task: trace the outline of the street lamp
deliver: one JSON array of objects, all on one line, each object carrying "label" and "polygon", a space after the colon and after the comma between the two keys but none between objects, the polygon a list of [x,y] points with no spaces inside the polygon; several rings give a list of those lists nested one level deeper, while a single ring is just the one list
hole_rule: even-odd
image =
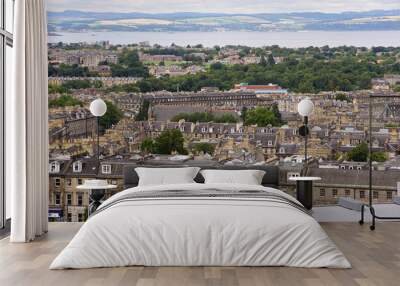
[{"label": "street lamp", "polygon": [[304,125],[299,128],[299,134],[305,138],[305,164],[307,167],[307,160],[308,162],[307,153],[307,138],[309,133],[308,124],[308,117],[313,113],[314,109],[314,105],[312,101],[307,97],[299,102],[298,107],[298,112],[304,119]]},{"label": "street lamp", "polygon": [[90,107],[90,111],[93,116],[97,117],[97,156],[98,162],[100,162],[100,158],[99,141],[100,121],[100,117],[104,115],[105,114],[107,110],[107,106],[105,102],[101,99],[99,98],[91,102]]}]

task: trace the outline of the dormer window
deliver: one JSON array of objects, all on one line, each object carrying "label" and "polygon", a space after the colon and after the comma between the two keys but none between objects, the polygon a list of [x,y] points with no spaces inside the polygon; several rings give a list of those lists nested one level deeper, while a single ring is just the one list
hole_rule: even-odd
[{"label": "dormer window", "polygon": [[293,135],[297,135],[297,130],[295,129],[293,129]]},{"label": "dormer window", "polygon": [[349,166],[349,170],[353,170],[354,169],[353,166]]},{"label": "dormer window", "polygon": [[279,153],[283,154],[284,152],[285,154],[285,148],[282,147],[279,149]]},{"label": "dormer window", "polygon": [[231,133],[235,133],[235,128],[231,128],[230,132],[231,130]]},{"label": "dormer window", "polygon": [[73,163],[73,171],[74,173],[78,173],[82,172],[82,163],[81,161],[77,161]]},{"label": "dormer window", "polygon": [[60,163],[56,161],[55,162],[51,162],[49,165],[49,172],[52,173],[59,173],[60,171]]},{"label": "dormer window", "polygon": [[357,166],[357,170],[361,170],[363,168],[361,166]]},{"label": "dormer window", "polygon": [[206,132],[206,128],[204,127],[202,127],[201,130],[202,132]]},{"label": "dormer window", "polygon": [[185,132],[185,128],[182,126],[181,128],[180,126],[180,131],[183,132]]},{"label": "dormer window", "polygon": [[111,174],[111,165],[102,165],[102,173],[105,174]]},{"label": "dormer window", "polygon": [[344,170],[346,169],[346,166],[342,165],[339,167]]},{"label": "dormer window", "polygon": [[269,145],[267,146],[272,146],[273,144],[273,143],[270,139],[267,144]]}]

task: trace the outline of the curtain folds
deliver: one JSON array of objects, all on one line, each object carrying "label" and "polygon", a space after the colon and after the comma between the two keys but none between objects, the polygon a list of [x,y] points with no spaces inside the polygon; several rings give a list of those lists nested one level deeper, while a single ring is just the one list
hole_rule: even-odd
[{"label": "curtain folds", "polygon": [[47,56],[47,26],[45,0],[16,0],[15,5],[14,45],[13,54],[14,59],[13,80],[13,93],[11,97],[6,99],[6,187],[11,189],[11,233],[10,242],[28,242],[47,231],[48,221],[48,125]]}]

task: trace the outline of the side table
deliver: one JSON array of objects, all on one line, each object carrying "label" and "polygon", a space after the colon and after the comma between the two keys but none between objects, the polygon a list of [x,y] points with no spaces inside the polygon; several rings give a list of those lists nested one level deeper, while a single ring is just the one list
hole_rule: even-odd
[{"label": "side table", "polygon": [[311,210],[313,206],[313,181],[317,181],[322,179],[319,177],[291,177],[290,176],[289,181],[296,181],[296,186],[297,200],[303,204],[306,209]]}]

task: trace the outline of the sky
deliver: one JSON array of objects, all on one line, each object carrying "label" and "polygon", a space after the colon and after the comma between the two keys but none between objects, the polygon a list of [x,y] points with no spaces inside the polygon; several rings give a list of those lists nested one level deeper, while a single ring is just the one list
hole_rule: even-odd
[{"label": "sky", "polygon": [[301,12],[305,11],[314,12],[328,12],[358,11],[381,10],[400,9],[400,0],[296,0],[201,0],[203,1],[195,0],[47,0],[48,11],[80,10],[98,12],[135,12],[158,13],[183,12],[207,12],[230,13],[271,13],[294,12]]}]

